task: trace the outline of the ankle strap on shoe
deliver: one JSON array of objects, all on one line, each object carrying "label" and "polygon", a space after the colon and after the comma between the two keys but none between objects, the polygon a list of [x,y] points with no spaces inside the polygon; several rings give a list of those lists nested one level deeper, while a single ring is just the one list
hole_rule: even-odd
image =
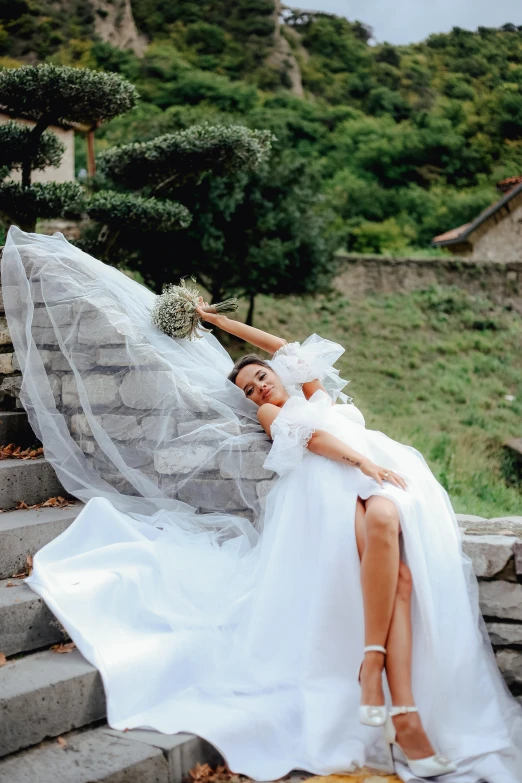
[{"label": "ankle strap on shoe", "polygon": [[364,653],[371,651],[378,651],[383,653],[386,654],[386,650],[383,646],[375,645],[364,646]]},{"label": "ankle strap on shoe", "polygon": [[418,712],[418,708],[415,706],[391,706],[389,709],[389,714],[392,716],[396,715],[409,713],[414,712]]}]

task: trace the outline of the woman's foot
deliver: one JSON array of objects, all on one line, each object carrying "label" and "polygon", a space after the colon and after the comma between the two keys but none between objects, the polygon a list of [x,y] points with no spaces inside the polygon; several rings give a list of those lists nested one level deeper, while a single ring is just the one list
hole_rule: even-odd
[{"label": "woman's foot", "polygon": [[385,704],[385,700],[382,679],[382,673],[384,666],[384,653],[376,651],[370,651],[365,654],[360,672],[361,698],[361,704],[375,706],[381,706]]},{"label": "woman's foot", "polygon": [[415,712],[392,716],[393,723],[395,727],[397,742],[409,758],[413,760],[430,757],[436,753],[426,734],[419,714]]}]

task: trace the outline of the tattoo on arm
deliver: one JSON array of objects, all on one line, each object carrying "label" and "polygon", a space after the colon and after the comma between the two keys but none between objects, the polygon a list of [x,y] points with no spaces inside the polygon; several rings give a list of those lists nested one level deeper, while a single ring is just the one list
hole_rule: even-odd
[{"label": "tattoo on arm", "polygon": [[342,459],[348,462],[357,467],[360,467],[362,462],[354,460],[346,456],[343,456]]}]

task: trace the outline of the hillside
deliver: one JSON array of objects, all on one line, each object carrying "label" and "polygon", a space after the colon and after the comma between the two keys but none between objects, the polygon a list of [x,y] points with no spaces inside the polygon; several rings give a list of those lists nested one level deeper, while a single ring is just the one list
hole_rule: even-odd
[{"label": "hillside", "polygon": [[364,252],[403,252],[409,248],[427,249],[432,236],[469,220],[496,197],[494,185],[501,178],[522,172],[522,29],[509,24],[500,29],[480,28],[475,33],[457,29],[409,46],[369,45],[371,31],[360,23],[322,13],[306,13],[276,8],[275,0],[209,0],[205,2],[149,0],[114,0],[110,16],[97,0],[0,0],[0,66],[11,67],[20,62],[49,61],[119,71],[138,85],[143,104],[131,114],[98,131],[99,146],[143,138],[205,120],[272,128],[281,146],[291,148],[320,173],[323,193],[335,209],[349,249]]}]

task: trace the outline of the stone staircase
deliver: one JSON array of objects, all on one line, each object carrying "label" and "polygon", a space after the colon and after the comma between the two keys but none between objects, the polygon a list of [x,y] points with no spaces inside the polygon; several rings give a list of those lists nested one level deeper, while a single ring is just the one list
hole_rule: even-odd
[{"label": "stone staircase", "polygon": [[[217,750],[202,739],[189,734],[165,735],[149,731],[118,732],[109,728],[105,719],[105,700],[100,674],[76,651],[59,655],[49,647],[64,640],[61,628],[46,605],[21,579],[12,578],[24,570],[27,555],[32,555],[72,524],[83,505],[78,502],[64,508],[45,507],[28,510],[14,510],[19,500],[31,506],[64,492],[52,468],[44,457],[34,460],[0,460],[0,649],[8,661],[0,667],[0,783],[94,783],[180,783],[197,762],[214,765],[223,761]],[[480,602],[501,671],[514,695],[522,701],[522,516],[487,520],[477,517],[459,516],[464,548],[479,579]],[[0,314],[0,405],[0,446],[13,442],[24,447],[36,443],[18,399],[21,380],[5,322]]]},{"label": "stone staircase", "polygon": [[[196,763],[222,764],[221,755],[205,740],[190,734],[164,735],[151,731],[120,732],[109,728],[105,719],[105,698],[100,674],[76,651],[58,655],[50,646],[65,641],[61,627],[39,596],[14,575],[23,572],[27,558],[63,532],[74,520],[84,505],[78,502],[64,508],[45,507],[26,510],[14,510],[20,500],[29,505],[38,504],[58,495],[68,496],[46,458],[32,460],[8,459],[0,461],[0,649],[8,661],[0,667],[0,783],[137,783],[181,783]],[[0,405],[7,410],[0,410],[0,447],[12,442],[25,448],[38,443],[18,399],[21,379],[4,318],[0,311]]]}]

